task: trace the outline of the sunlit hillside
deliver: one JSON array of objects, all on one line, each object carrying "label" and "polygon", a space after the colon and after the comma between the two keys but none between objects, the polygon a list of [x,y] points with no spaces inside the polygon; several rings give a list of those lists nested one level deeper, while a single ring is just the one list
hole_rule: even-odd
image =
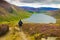
[{"label": "sunlit hillside", "polygon": [[9,21],[19,20],[20,19],[27,18],[32,14],[28,14],[30,13],[24,11],[24,10],[21,9],[16,7],[16,6],[10,4],[4,1],[2,3],[0,0],[0,22],[6,21],[10,22]]}]

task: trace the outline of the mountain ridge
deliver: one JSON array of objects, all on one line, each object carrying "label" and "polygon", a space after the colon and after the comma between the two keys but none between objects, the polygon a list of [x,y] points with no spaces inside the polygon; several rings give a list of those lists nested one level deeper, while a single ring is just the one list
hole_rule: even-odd
[{"label": "mountain ridge", "polygon": [[35,12],[47,11],[54,11],[59,10],[59,8],[55,8],[49,7],[41,7],[37,8],[31,7],[22,6],[18,8],[22,8],[23,10]]}]

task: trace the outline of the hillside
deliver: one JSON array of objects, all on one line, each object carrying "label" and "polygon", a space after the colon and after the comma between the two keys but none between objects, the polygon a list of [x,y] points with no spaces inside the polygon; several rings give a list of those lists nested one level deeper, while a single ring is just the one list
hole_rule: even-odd
[{"label": "hillside", "polygon": [[10,4],[7,2],[3,0],[1,0],[0,3],[0,22],[7,21],[9,21],[7,22],[17,20],[29,17],[31,14],[30,14],[27,12],[26,12],[23,10],[14,5]]},{"label": "hillside", "polygon": [[46,14],[55,18],[56,18],[58,24],[59,23],[60,25],[60,10],[55,10],[57,11],[48,11]]},{"label": "hillside", "polygon": [[57,19],[60,19],[60,10],[55,10],[57,11],[47,11],[46,14],[54,17]]}]

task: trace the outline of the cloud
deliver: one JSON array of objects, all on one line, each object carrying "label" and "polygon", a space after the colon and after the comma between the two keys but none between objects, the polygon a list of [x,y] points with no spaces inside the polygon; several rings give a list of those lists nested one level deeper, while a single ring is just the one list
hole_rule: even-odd
[{"label": "cloud", "polygon": [[[43,3],[23,3],[19,0],[20,1],[16,0],[18,1],[14,0],[12,1],[10,0],[5,0],[11,4],[18,6],[25,6],[37,8],[40,7],[51,7],[56,8],[60,8],[60,4],[56,4],[52,3],[48,4],[47,2],[47,4]],[[56,0],[58,1],[60,0]],[[50,0],[51,1],[53,0]],[[48,0],[47,0],[47,1],[48,1]]]},{"label": "cloud", "polygon": [[20,0],[20,2],[27,3],[32,3],[36,1],[37,0]]},{"label": "cloud", "polygon": [[6,0],[8,1],[12,1],[10,2],[15,1],[16,1],[24,3],[44,3],[42,4],[49,3],[60,3],[60,0]]},{"label": "cloud", "polygon": [[20,2],[27,3],[59,3],[60,1],[60,0],[19,0]]},{"label": "cloud", "polygon": [[27,3],[45,3],[52,2],[52,0],[19,0],[20,2]]}]

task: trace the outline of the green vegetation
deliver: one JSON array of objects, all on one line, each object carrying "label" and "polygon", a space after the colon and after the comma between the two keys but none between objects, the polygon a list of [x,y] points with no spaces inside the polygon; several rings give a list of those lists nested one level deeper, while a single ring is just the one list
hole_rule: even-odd
[{"label": "green vegetation", "polygon": [[0,22],[6,22],[4,21],[8,22],[18,20],[25,18],[27,18],[31,16],[31,14],[30,13],[25,11],[21,9],[15,8],[14,10],[12,7],[11,11],[12,9],[12,12],[9,12],[10,8],[8,11],[2,7],[0,7],[1,8],[0,11]]}]

